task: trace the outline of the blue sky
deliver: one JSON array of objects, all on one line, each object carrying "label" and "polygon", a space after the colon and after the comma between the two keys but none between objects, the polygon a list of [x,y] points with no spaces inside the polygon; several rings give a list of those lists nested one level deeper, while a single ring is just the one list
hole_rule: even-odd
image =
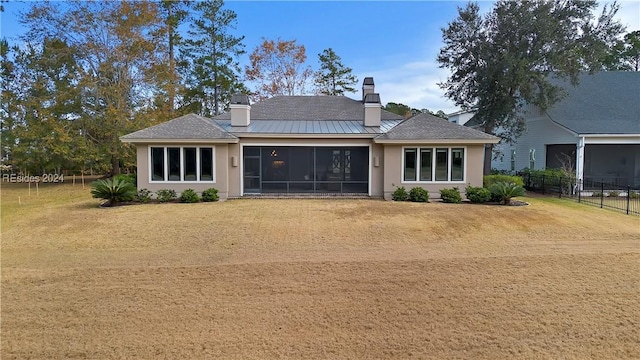
[{"label": "blue sky", "polygon": [[[238,20],[236,34],[244,35],[247,54],[260,43],[262,38],[287,40],[296,39],[298,44],[305,45],[309,63],[314,69],[318,67],[317,54],[330,47],[341,57],[345,65],[351,67],[361,83],[364,76],[373,76],[383,102],[400,102],[415,108],[451,112],[458,110],[443,96],[444,92],[436,84],[446,79],[448,72],[438,68],[435,58],[442,44],[440,29],[457,16],[457,6],[465,6],[466,1],[284,1],[226,1],[226,7],[236,12]],[[2,15],[1,35],[15,39],[23,30],[17,20],[17,13],[28,8],[29,2],[10,2],[4,4],[6,10]],[[628,31],[640,30],[640,0],[620,2],[621,7],[617,18],[626,26]],[[491,10],[492,2],[483,0],[480,5],[482,11]],[[248,54],[239,59],[242,65],[248,63]],[[360,94],[349,94],[354,99]]]}]

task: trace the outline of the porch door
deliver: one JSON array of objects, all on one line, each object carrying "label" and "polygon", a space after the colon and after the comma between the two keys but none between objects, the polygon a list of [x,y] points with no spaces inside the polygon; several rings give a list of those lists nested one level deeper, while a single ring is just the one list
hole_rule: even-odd
[{"label": "porch door", "polygon": [[261,183],[262,185],[261,168],[261,162],[260,149],[255,147],[244,147],[244,163],[243,161],[244,168],[244,193],[262,193]]}]

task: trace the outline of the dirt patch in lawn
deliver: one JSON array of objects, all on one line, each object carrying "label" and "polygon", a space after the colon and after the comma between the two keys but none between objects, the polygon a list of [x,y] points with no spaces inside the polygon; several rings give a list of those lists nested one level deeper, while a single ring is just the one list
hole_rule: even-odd
[{"label": "dirt patch in lawn", "polygon": [[505,207],[482,205],[422,204],[359,200],[242,200],[202,204],[157,204],[99,209],[87,190],[64,185],[28,197],[23,187],[2,187],[2,359],[131,358],[457,358],[480,359],[511,358],[638,358],[640,332],[640,219],[605,210],[537,198],[523,198],[531,206]]}]

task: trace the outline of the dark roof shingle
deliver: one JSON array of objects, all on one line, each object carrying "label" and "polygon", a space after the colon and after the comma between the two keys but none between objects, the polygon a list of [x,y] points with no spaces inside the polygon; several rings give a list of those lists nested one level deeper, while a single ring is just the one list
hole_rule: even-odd
[{"label": "dark roof shingle", "polygon": [[210,119],[194,114],[188,114],[169,121],[122,136],[121,140],[138,140],[161,139],[192,139],[196,140],[201,139],[205,140],[210,139],[223,140],[227,139],[231,140],[237,137],[221,128],[217,123]]},{"label": "dark roof shingle", "polygon": [[376,140],[427,140],[431,139],[436,140],[487,140],[487,142],[495,142],[498,138],[489,134],[467,127],[458,125],[441,118],[426,113],[422,113],[404,121],[386,133],[377,137]]}]

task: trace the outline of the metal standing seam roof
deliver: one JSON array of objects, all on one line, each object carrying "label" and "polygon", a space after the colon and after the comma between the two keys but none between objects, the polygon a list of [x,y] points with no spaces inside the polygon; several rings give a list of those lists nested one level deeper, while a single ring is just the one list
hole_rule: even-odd
[{"label": "metal standing seam roof", "polygon": [[402,122],[402,120],[382,120],[380,127],[365,127],[362,120],[252,120],[248,127],[232,127],[230,120],[216,120],[221,128],[237,135],[251,133],[276,134],[371,134],[381,134],[387,132],[395,126]]}]

